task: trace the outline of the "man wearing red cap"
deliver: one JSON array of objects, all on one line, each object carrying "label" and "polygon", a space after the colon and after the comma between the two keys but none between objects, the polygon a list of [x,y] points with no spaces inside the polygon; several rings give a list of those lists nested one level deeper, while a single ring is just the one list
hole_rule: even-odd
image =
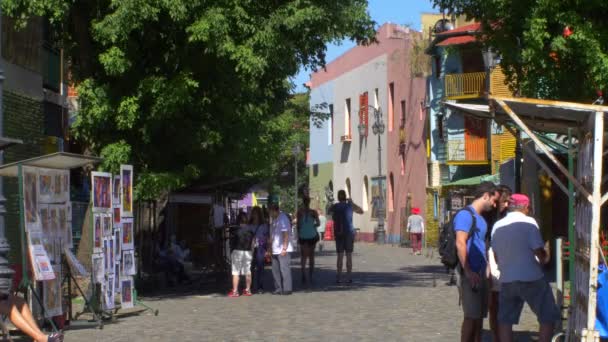
[{"label": "man wearing red cap", "polygon": [[512,324],[518,324],[524,302],[528,303],[540,323],[539,342],[551,341],[555,323],[560,319],[560,313],[556,305],[550,285],[544,278],[544,274],[541,265],[548,264],[550,255],[545,249],[543,241],[536,220],[529,216],[529,198],[522,194],[513,194],[509,202],[509,212],[506,217],[498,221],[493,228],[491,244],[500,272],[501,291],[499,297],[498,319],[500,340],[504,342],[513,341]]},{"label": "man wearing red cap", "polygon": [[412,250],[412,254],[420,255],[422,250],[422,236],[424,232],[424,221],[420,213],[420,208],[414,207],[411,211],[412,215],[408,216],[407,229],[408,233],[410,234],[410,238]]}]

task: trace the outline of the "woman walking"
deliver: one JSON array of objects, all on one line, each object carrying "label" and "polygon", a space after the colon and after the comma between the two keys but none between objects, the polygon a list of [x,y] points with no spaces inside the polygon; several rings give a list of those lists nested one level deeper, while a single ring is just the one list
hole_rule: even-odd
[{"label": "woman walking", "polygon": [[265,259],[267,252],[268,243],[270,236],[268,224],[265,222],[263,212],[259,206],[255,206],[252,210],[250,220],[250,225],[251,229],[254,233],[254,261],[253,265],[254,269],[253,276],[253,287],[254,291],[260,294],[263,293],[263,278],[265,263]]},{"label": "woman walking", "polygon": [[424,233],[424,220],[420,215],[420,209],[416,207],[411,209],[411,214],[408,218],[407,227],[407,231],[409,232],[413,255],[421,255],[422,249],[422,237]]},{"label": "woman walking", "polygon": [[[319,235],[316,228],[321,224],[316,210],[310,209],[310,197],[303,197],[303,207],[298,211],[297,220],[298,239],[301,252],[301,269],[302,283],[311,285],[314,266],[314,253],[316,244],[319,240]],[[306,274],[305,269],[307,258],[309,261],[309,266],[308,279],[306,279]]]}]

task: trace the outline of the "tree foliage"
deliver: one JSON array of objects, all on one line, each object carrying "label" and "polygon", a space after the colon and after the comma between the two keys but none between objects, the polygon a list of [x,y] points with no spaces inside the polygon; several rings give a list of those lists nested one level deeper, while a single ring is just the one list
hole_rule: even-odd
[{"label": "tree foliage", "polygon": [[485,43],[499,50],[502,57],[501,64],[507,73],[508,78],[519,92],[524,96],[589,102],[598,97],[598,91],[607,91],[608,81],[608,2],[595,0],[432,0],[435,6],[450,13],[478,20],[483,24]]},{"label": "tree foliage", "polygon": [[119,162],[127,161],[135,164],[139,172],[140,196],[155,196],[155,189],[181,186],[202,177],[265,176],[276,170],[286,147],[294,137],[292,122],[287,117],[291,87],[289,80],[302,66],[314,69],[324,64],[326,44],[349,38],[366,45],[374,38],[374,23],[367,12],[367,0],[328,1],[322,0],[259,1],[251,0],[3,0],[2,6],[6,14],[25,20],[31,16],[47,16],[61,35],[61,44],[70,63],[70,73],[78,86],[81,108],[74,129],[75,136],[92,151],[105,156],[109,169]]}]

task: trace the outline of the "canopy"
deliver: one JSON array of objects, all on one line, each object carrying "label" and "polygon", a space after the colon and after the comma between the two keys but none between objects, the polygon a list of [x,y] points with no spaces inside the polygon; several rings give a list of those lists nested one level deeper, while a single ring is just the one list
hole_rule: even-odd
[{"label": "canopy", "polygon": [[18,177],[18,169],[19,165],[24,166],[30,166],[43,168],[62,169],[70,169],[82,167],[91,164],[96,164],[102,161],[100,157],[88,156],[64,152],[59,152],[51,154],[36,157],[7,164],[0,166],[0,176],[14,177]]}]

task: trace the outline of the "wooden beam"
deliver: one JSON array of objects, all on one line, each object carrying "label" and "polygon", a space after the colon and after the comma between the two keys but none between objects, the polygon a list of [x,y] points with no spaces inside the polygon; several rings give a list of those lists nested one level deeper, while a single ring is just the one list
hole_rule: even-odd
[{"label": "wooden beam", "polygon": [[539,140],[536,136],[528,127],[512,110],[503,100],[499,99],[494,99],[503,109],[507,113],[517,126],[525,132],[532,140],[547,156],[555,165],[575,186],[580,193],[591,203],[593,203],[593,197],[572,174],[570,174],[560,161],[554,156],[544,143]]},{"label": "wooden beam", "polygon": [[[590,241],[589,245],[592,252],[595,246],[600,246],[599,238],[601,207],[601,184],[603,161],[604,119],[604,112],[599,111],[595,113],[594,127],[593,158],[593,186],[592,209],[591,231],[589,235]],[[589,285],[587,323],[587,329],[591,331],[595,330],[597,295],[598,261],[598,252],[590,253],[589,272]]]}]

